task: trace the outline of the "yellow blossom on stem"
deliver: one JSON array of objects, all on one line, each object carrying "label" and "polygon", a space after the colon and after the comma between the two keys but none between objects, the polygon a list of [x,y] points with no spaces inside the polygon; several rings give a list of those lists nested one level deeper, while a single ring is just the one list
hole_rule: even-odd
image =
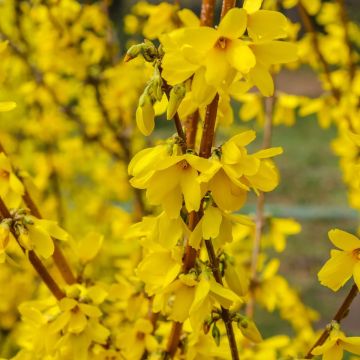
[{"label": "yellow blossom on stem", "polygon": [[332,243],[341,250],[332,249],[330,259],[327,261],[319,272],[318,277],[321,284],[328,287],[334,291],[338,290],[353,276],[356,285],[360,288],[360,239],[350,233],[337,229],[329,231],[329,238]]},{"label": "yellow blossom on stem", "polygon": [[360,355],[360,337],[347,337],[343,332],[338,329],[338,325],[333,329],[332,329],[328,338],[323,345],[317,346],[312,352],[313,355],[322,355],[322,360],[339,360],[343,359],[343,354],[345,350],[353,354]]},{"label": "yellow blossom on stem", "polygon": [[134,175],[130,182],[135,187],[147,190],[146,195],[150,203],[154,205],[162,205],[166,213],[172,218],[178,217],[184,199],[186,208],[189,212],[199,210],[201,198],[201,190],[198,172],[203,172],[208,170],[212,165],[210,161],[191,154],[167,156],[163,158],[161,162],[155,159],[156,165],[151,171],[140,171],[137,176],[135,168],[141,160],[141,155],[147,157],[149,152],[146,150],[137,154],[137,157],[133,159],[129,166],[129,171],[130,175]]}]

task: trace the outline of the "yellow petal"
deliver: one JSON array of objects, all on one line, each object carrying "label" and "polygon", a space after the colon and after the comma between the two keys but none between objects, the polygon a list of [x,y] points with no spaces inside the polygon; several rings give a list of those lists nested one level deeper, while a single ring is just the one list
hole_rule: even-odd
[{"label": "yellow petal", "polygon": [[274,92],[274,84],[272,75],[270,73],[266,67],[259,63],[257,63],[256,66],[251,69],[249,73],[249,78],[252,83],[260,90],[261,94],[267,97],[272,96]]},{"label": "yellow petal", "polygon": [[189,212],[194,211],[198,211],[200,206],[201,197],[200,184],[196,180],[198,174],[196,170],[189,166],[188,168],[182,171],[181,174],[180,184],[181,188],[184,198],[186,207]]},{"label": "yellow petal", "polygon": [[219,235],[220,227],[222,220],[222,216],[220,210],[212,206],[210,206],[207,210],[206,208],[203,218],[202,228],[203,230],[203,235],[204,239],[213,239],[215,238]]},{"label": "yellow petal", "polygon": [[94,317],[96,318],[101,316],[102,314],[99,308],[95,306],[92,305],[79,303],[79,307],[82,312],[89,317]]},{"label": "yellow petal", "polygon": [[188,317],[190,308],[194,299],[195,293],[195,287],[190,287],[183,284],[175,293],[175,299],[170,313],[168,319],[179,322],[184,322]]},{"label": "yellow petal", "polygon": [[[359,355],[360,355],[360,337],[347,337],[343,342],[343,346],[345,350],[354,354]],[[359,285],[358,286],[359,288]]]},{"label": "yellow petal", "polygon": [[256,41],[263,41],[276,39],[283,38],[287,36],[287,31],[288,23],[286,17],[281,13],[276,11],[264,10],[260,10],[248,16],[248,25],[247,27],[249,36]]},{"label": "yellow petal", "polygon": [[278,64],[292,62],[297,60],[297,46],[292,43],[280,41],[268,41],[268,42],[253,44],[251,47],[256,57],[257,61],[259,61],[263,64],[268,66],[272,64]]},{"label": "yellow petal", "polygon": [[256,58],[250,47],[240,40],[233,40],[226,50],[226,55],[227,59],[231,65],[233,67],[237,70],[243,73],[248,73],[250,69],[254,67],[256,63]]},{"label": "yellow petal", "polygon": [[24,193],[24,187],[22,183],[14,173],[10,172],[9,182],[10,186],[11,189],[16,193],[20,195],[23,195]]},{"label": "yellow petal", "polygon": [[243,7],[249,14],[254,13],[254,12],[259,10],[262,4],[263,0],[244,0]]},{"label": "yellow petal", "polygon": [[270,148],[262,150],[259,151],[254,154],[252,154],[258,158],[267,158],[282,154],[283,152],[283,148],[281,147],[273,147],[271,148]]},{"label": "yellow petal", "polygon": [[318,278],[321,284],[328,287],[334,291],[337,291],[341,287],[349,280],[353,273],[354,266],[356,261],[352,255],[346,252],[334,250],[332,254],[331,258],[327,261],[321,269],[318,274]]},{"label": "yellow petal", "polygon": [[220,36],[230,39],[237,39],[243,35],[245,31],[247,22],[247,14],[245,10],[240,8],[233,8],[228,11],[220,23],[218,29]]},{"label": "yellow petal", "polygon": [[78,334],[82,332],[85,328],[87,324],[87,320],[85,315],[82,312],[78,311],[73,313],[72,312],[71,317],[68,326],[68,331],[72,333]]},{"label": "yellow petal", "polygon": [[44,229],[39,226],[34,225],[34,226],[29,225],[29,236],[32,243],[35,251],[44,258],[47,259],[53,254],[54,250],[54,245],[53,241],[49,235]]},{"label": "yellow petal", "polygon": [[68,233],[59,226],[56,221],[54,221],[43,219],[37,219],[36,222],[39,226],[43,228],[49,235],[59,240],[63,240],[64,241],[68,240],[69,236]]},{"label": "yellow petal", "polygon": [[224,307],[228,309],[231,305],[235,302],[241,301],[241,298],[232,291],[217,283],[214,279],[210,279],[210,287],[211,295]]},{"label": "yellow petal", "polygon": [[214,177],[211,182],[211,189],[213,197],[216,203],[220,209],[225,210],[233,211],[237,210],[241,208],[245,202],[247,195],[247,191],[237,187],[232,183],[224,173],[221,169]]},{"label": "yellow petal", "polygon": [[339,229],[332,229],[334,230],[330,230],[328,234],[329,238],[334,245],[340,249],[341,249],[345,251],[352,251],[352,250],[360,248],[360,239],[354,235]]},{"label": "yellow petal", "polygon": [[182,22],[186,27],[195,27],[200,26],[200,20],[191,10],[187,9],[183,9],[179,11],[178,10],[177,14]]},{"label": "yellow petal", "polygon": [[164,210],[170,218],[174,219],[179,217],[180,211],[182,207],[182,197],[180,188],[179,187],[174,190],[175,191],[170,191],[164,198],[162,203]]},{"label": "yellow petal", "polygon": [[224,81],[227,76],[229,69],[229,65],[226,56],[226,52],[216,48],[215,48],[208,52],[205,62],[206,71],[205,76],[207,83],[216,87],[220,85]]},{"label": "yellow petal", "polygon": [[95,232],[91,232],[82,238],[79,244],[78,249],[78,255],[82,263],[86,263],[92,260],[98,253],[102,245],[104,237],[102,235]]},{"label": "yellow petal", "polygon": [[200,249],[201,242],[203,238],[202,228],[203,218],[202,218],[191,233],[189,239],[189,245],[195,249],[197,250]]},{"label": "yellow petal", "polygon": [[355,282],[357,286],[359,291],[360,291],[360,260],[358,260],[355,265],[353,269],[353,274],[354,282]]},{"label": "yellow petal", "polygon": [[196,287],[195,295],[193,300],[192,305],[189,311],[191,324],[194,330],[200,329],[203,325],[204,321],[208,316],[209,312],[211,311],[211,307],[210,300],[208,295],[210,290],[210,282],[202,278]]}]

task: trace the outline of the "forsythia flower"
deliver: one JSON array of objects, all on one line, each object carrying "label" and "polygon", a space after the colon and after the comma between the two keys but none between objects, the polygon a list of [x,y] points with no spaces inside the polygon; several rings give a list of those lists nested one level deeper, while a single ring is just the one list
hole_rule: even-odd
[{"label": "forsythia flower", "polygon": [[[205,67],[205,79],[207,84],[219,88],[226,83],[230,84],[237,73],[246,76],[254,67],[254,71],[250,76],[251,80],[267,95],[271,94],[272,81],[267,69],[271,64],[276,64],[296,60],[296,48],[292,44],[273,40],[286,36],[287,19],[279,12],[260,10],[252,12],[245,9],[232,8],[221,21],[217,29],[206,27],[192,27],[176,30],[160,37],[165,53],[162,64],[163,68],[163,75],[169,84],[174,85],[188,79],[202,67]],[[240,39],[244,34],[246,29],[255,42],[251,43]],[[260,79],[265,76],[265,85]]]},{"label": "forsythia flower", "polygon": [[355,354],[360,356],[360,337],[346,337],[344,333],[339,330],[338,328],[334,328],[330,333],[329,337],[324,344],[315,348],[312,352],[313,355],[322,355],[322,360],[339,360],[343,359],[343,354],[344,350]]},{"label": "forsythia flower", "polygon": [[235,211],[242,207],[247,197],[247,193],[251,187],[256,191],[271,191],[278,185],[278,175],[275,166],[270,162],[265,159],[282,153],[282,148],[272,148],[260,151],[251,155],[248,154],[245,146],[254,140],[256,135],[254,131],[247,131],[233,137],[220,147],[220,159],[216,159],[217,155],[213,155],[211,159],[215,162],[216,166],[212,166],[209,170],[200,175],[200,181],[206,183],[206,188],[211,191],[215,203],[223,210]]},{"label": "forsythia flower", "polygon": [[162,205],[166,213],[172,218],[178,217],[183,201],[182,194],[184,197],[185,205],[188,211],[195,211],[199,210],[201,198],[201,188],[198,179],[198,171],[203,172],[209,170],[212,165],[210,161],[191,154],[164,156],[159,162],[159,159],[152,159],[154,167],[150,170],[146,165],[141,165],[140,171],[137,171],[140,162],[145,162],[149,157],[149,152],[153,151],[155,154],[158,150],[157,146],[152,149],[146,149],[138,153],[133,159],[129,165],[129,173],[134,176],[130,181],[133,186],[138,188],[147,189],[146,196],[150,203],[156,205]]},{"label": "forsythia flower", "polygon": [[333,230],[329,231],[329,237],[332,243],[341,250],[332,250],[330,259],[326,262],[318,274],[319,281],[324,285],[336,291],[346,283],[352,275],[355,282],[360,290],[360,239],[353,235],[344,231],[337,229]]},{"label": "forsythia flower", "polygon": [[138,319],[134,325],[132,326],[131,330],[127,329],[119,334],[117,338],[117,342],[119,343],[119,347],[124,349],[126,355],[126,359],[131,360],[137,360],[141,359],[143,355],[145,350],[151,353],[157,350],[158,344],[156,338],[152,334],[153,330],[153,326],[149,320],[143,319]]},{"label": "forsythia flower", "polygon": [[50,257],[54,251],[54,243],[52,237],[59,240],[68,241],[69,236],[63,229],[59,227],[55,221],[48,220],[44,219],[38,219],[33,216],[27,216],[26,226],[20,230],[19,241],[23,247],[27,250],[34,250],[45,259]]}]

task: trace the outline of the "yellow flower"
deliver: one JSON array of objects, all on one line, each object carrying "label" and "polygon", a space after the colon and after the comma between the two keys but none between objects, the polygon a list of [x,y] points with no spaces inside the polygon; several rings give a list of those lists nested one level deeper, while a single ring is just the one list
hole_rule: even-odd
[{"label": "yellow flower", "polygon": [[202,66],[206,67],[205,78],[207,83],[218,87],[227,77],[232,69],[246,74],[255,65],[256,60],[254,55],[245,42],[239,39],[244,33],[246,28],[247,15],[245,9],[234,8],[229,11],[221,21],[217,29],[206,27],[200,27],[180,29],[173,32],[160,38],[164,46],[165,54],[163,61],[163,75],[170,85],[174,85],[182,82],[189,78],[194,72]]},{"label": "yellow flower", "polygon": [[200,175],[199,181],[206,183],[206,189],[211,191],[212,196],[216,204],[220,209],[231,211],[237,210],[242,207],[245,202],[247,196],[247,192],[252,188],[256,191],[270,191],[274,189],[278,182],[278,175],[275,167],[272,162],[265,159],[282,153],[282,148],[272,148],[260,151],[254,154],[249,155],[245,146],[255,139],[255,131],[247,131],[233,137],[220,147],[220,159],[213,156],[214,165],[207,171]]},{"label": "yellow flower", "polygon": [[332,243],[342,251],[335,249],[331,251],[331,257],[324,265],[318,274],[318,278],[321,284],[330,288],[334,291],[336,291],[340,288],[353,276],[356,284],[360,289],[360,239],[353,235],[344,231],[337,229],[329,231],[328,235]]},{"label": "yellow flower", "polygon": [[165,250],[161,251],[158,251],[148,254],[140,263],[136,271],[137,275],[145,284],[145,290],[150,296],[168,286],[177,276],[181,269],[182,264],[181,257],[178,253]]},{"label": "yellow flower", "polygon": [[145,319],[139,319],[132,325],[131,329],[124,329],[124,331],[121,331],[117,338],[117,341],[119,348],[123,349],[125,353],[126,359],[133,360],[140,360],[146,349],[150,353],[155,351],[159,345],[156,339],[152,334],[153,330],[153,326],[149,320]]},{"label": "yellow flower", "polygon": [[324,344],[315,348],[312,352],[313,355],[322,355],[322,360],[339,360],[343,359],[343,354],[344,350],[360,356],[360,337],[346,337],[344,333],[339,330],[340,329],[334,328],[330,333],[329,337]]},{"label": "yellow flower", "polygon": [[[201,191],[200,184],[198,180],[198,171],[202,172],[207,170],[212,166],[210,161],[191,154],[168,156],[164,156],[159,162],[159,159],[150,160],[155,165],[151,171],[145,163],[144,170],[136,170],[140,162],[145,162],[151,153],[151,150],[147,149],[137,154],[129,165],[129,173],[134,176],[130,181],[133,186],[139,188],[146,189],[146,196],[150,203],[154,205],[162,205],[165,211],[170,218],[174,218],[178,217],[183,203],[183,196],[186,208],[189,212],[199,210],[201,198]],[[153,149],[156,154],[158,149]]]},{"label": "yellow flower", "polygon": [[198,223],[189,238],[189,243],[193,248],[200,249],[202,239],[209,240],[209,239],[213,240],[214,247],[219,248],[227,242],[231,242],[233,238],[232,233],[232,228],[234,223],[239,223],[250,226],[253,224],[250,219],[245,216],[228,214],[222,211],[218,208],[210,205],[204,211],[204,215]]},{"label": "yellow flower", "polygon": [[55,221],[43,219],[38,219],[33,216],[27,216],[26,226],[20,230],[19,241],[23,247],[27,250],[32,250],[36,251],[39,255],[46,259],[52,255],[54,251],[54,243],[52,237],[58,240],[68,241],[69,235],[61,228],[58,225]]}]

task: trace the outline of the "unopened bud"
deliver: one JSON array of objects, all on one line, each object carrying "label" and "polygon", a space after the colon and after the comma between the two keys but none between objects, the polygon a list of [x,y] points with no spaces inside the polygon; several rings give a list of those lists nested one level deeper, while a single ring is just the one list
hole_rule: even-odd
[{"label": "unopened bud", "polygon": [[158,56],[158,52],[156,47],[155,46],[151,41],[147,40],[146,39],[142,45],[142,54],[145,60],[149,62],[153,62]]},{"label": "unopened bud", "polygon": [[158,53],[157,49],[153,43],[151,41],[145,40],[144,43],[134,45],[129,48],[125,56],[124,61],[127,62],[137,57],[137,56],[142,55],[145,60],[145,61],[152,62],[158,57]]},{"label": "unopened bud", "polygon": [[124,62],[127,62],[135,58],[142,53],[142,45],[144,44],[138,44],[131,46],[127,51],[127,52],[124,58]]},{"label": "unopened bud", "polygon": [[153,107],[152,99],[150,95],[145,91],[141,96],[139,100],[139,105],[136,112],[136,122],[139,129],[143,135],[147,136],[151,134],[154,128],[155,123],[154,122],[155,113]]},{"label": "unopened bud", "polygon": [[255,343],[259,343],[263,341],[262,337],[254,322],[252,320],[245,317],[242,317],[242,318],[238,320],[237,325],[241,332],[246,338]]},{"label": "unopened bud", "polygon": [[186,91],[184,84],[177,84],[171,89],[169,99],[167,111],[167,119],[169,120],[173,118],[179,107],[184,97],[185,97]]},{"label": "unopened bud", "polygon": [[248,291],[249,285],[249,279],[247,275],[244,270],[240,267],[239,268],[235,268],[232,264],[228,263],[226,264],[225,273],[225,279],[230,289],[240,296],[245,296]]},{"label": "unopened bud", "polygon": [[216,344],[218,347],[220,344],[220,331],[216,325],[216,323],[214,323],[212,329],[212,337],[213,337]]}]

